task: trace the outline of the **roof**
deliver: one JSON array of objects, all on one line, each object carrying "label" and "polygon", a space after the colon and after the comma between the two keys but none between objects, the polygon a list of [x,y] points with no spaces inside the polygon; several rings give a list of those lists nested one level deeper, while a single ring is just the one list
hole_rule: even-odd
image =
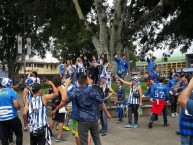
[{"label": "roof", "polygon": [[[185,68],[184,67],[183,72],[193,72],[193,68]],[[181,72],[181,70],[177,70],[176,72]]]},{"label": "roof", "polygon": [[[38,64],[36,63],[41,64],[59,64],[60,63],[58,59],[52,56],[51,52],[46,52],[45,57],[46,58],[41,58],[40,56],[36,55],[32,57],[26,56],[26,63],[35,63]],[[23,62],[21,59],[17,62],[19,63],[23,63]]]},{"label": "roof", "polygon": [[[176,57],[168,57],[168,61],[167,62],[163,62],[162,59],[163,58],[159,58],[154,61],[159,64],[160,63],[165,63],[178,62],[183,62],[184,61],[185,63],[185,58],[186,60],[185,56],[180,56]],[[139,61],[135,63],[137,64],[135,65],[143,65],[148,63],[145,61]]]}]

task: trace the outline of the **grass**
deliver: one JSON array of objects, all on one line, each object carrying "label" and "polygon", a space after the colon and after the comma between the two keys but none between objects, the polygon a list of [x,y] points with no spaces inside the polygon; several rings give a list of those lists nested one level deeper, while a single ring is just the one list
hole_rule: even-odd
[{"label": "grass", "polygon": [[[179,61],[185,60],[185,56],[180,56],[176,57],[168,57],[168,61],[166,62]],[[139,61],[135,63],[138,65],[142,64],[140,65],[144,64],[147,64],[147,62],[145,61]],[[163,58],[158,58],[154,61],[157,63],[159,63],[163,62],[162,59]]]},{"label": "grass", "polygon": [[[147,89],[147,82],[140,82],[141,84],[143,94]],[[130,86],[128,85],[124,85],[125,89],[125,92],[128,93],[129,93]],[[112,87],[113,90],[116,91],[116,84],[117,83],[113,82],[111,87]]]},{"label": "grass", "polygon": [[[145,81],[140,81],[142,89],[142,92],[145,93],[147,89],[147,82]],[[46,93],[48,90],[48,85],[45,84],[45,82],[42,82],[41,85],[43,86],[42,89],[43,94],[47,94]],[[129,92],[129,88],[130,89],[129,85],[124,85],[125,89],[125,91],[128,95]],[[114,82],[113,81],[111,86],[114,91],[116,91],[116,83]],[[164,82],[164,84],[167,84],[167,82]]]}]

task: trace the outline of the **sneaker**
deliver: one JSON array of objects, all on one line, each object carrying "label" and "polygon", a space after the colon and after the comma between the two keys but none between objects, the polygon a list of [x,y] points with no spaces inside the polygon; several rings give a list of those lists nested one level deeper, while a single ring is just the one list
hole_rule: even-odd
[{"label": "sneaker", "polygon": [[56,139],[56,143],[57,142],[67,141],[67,139],[64,139],[61,135],[61,137]]},{"label": "sneaker", "polygon": [[149,123],[148,127],[151,128],[152,128],[153,124],[153,122],[149,122]]},{"label": "sneaker", "polygon": [[126,124],[128,125],[124,126],[126,128],[132,128],[132,124]]},{"label": "sneaker", "polygon": [[108,134],[107,131],[104,131],[102,134],[102,136],[106,136]]},{"label": "sneaker", "polygon": [[138,126],[137,124],[134,124],[133,127],[134,128],[136,129]]},{"label": "sneaker", "polygon": [[9,142],[9,145],[13,145],[14,143],[13,139],[12,141],[11,139]]},{"label": "sneaker", "polygon": [[173,113],[172,112],[172,117],[175,118],[175,114]]},{"label": "sneaker", "polygon": [[174,116],[179,117],[179,114],[177,113],[174,114],[176,115]]},{"label": "sneaker", "polygon": [[63,129],[66,131],[70,131],[70,128],[67,126],[63,126]]},{"label": "sneaker", "polygon": [[28,131],[28,127],[24,127],[24,131],[27,132]]},{"label": "sneaker", "polygon": [[116,123],[120,123],[120,120],[117,120]]}]

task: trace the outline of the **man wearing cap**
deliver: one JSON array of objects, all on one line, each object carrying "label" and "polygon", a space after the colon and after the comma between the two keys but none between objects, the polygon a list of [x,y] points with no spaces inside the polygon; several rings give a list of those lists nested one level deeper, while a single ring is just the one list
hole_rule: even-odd
[{"label": "man wearing cap", "polygon": [[16,92],[12,89],[13,82],[11,79],[7,78],[3,78],[1,84],[3,88],[0,91],[0,124],[2,128],[2,131],[3,133],[1,137],[2,143],[4,145],[8,145],[9,132],[10,128],[15,133],[16,137],[16,145],[22,145],[23,139],[22,125],[17,113],[17,110],[20,110],[20,105],[18,101],[18,97]]},{"label": "man wearing cap", "polygon": [[[90,80],[89,79],[86,75],[81,75],[78,80],[79,86],[79,88],[78,88],[68,95],[68,97],[64,105],[67,104],[73,100],[75,100],[77,105],[77,111],[78,129],[78,134],[80,138],[80,141],[81,145],[88,145],[88,130],[90,130],[93,140],[95,145],[101,145],[98,128],[98,114],[96,107],[99,107],[97,106],[101,105],[107,116],[107,118],[111,119],[111,117],[104,103],[103,104],[103,99],[99,96],[98,92],[91,86],[89,84]],[[62,106],[58,106],[55,110],[52,111],[52,114],[55,114],[58,109]],[[64,89],[67,90],[68,86],[69,83],[66,82],[65,87],[67,87],[67,88]]]},{"label": "man wearing cap", "polygon": [[153,55],[151,59],[150,58],[150,53],[148,57],[147,55],[147,60],[148,66],[147,75],[150,76],[154,73],[154,69],[156,65],[155,61],[156,59],[155,55],[154,57]]},{"label": "man wearing cap", "polygon": [[51,81],[47,81],[46,84],[51,85],[53,89],[53,94],[48,94],[42,95],[42,87],[40,84],[36,83],[33,84],[32,88],[31,92],[32,91],[31,97],[27,98],[29,99],[25,101],[25,105],[23,113],[24,120],[29,122],[30,138],[30,145],[45,145],[46,143],[49,145],[51,145],[51,140],[50,133],[47,121],[47,114],[46,116],[47,109],[46,104],[48,100],[53,99],[53,98],[58,96],[58,93],[55,86]]},{"label": "man wearing cap", "polygon": [[[114,93],[115,95],[115,93],[111,87],[111,86],[106,84],[106,82],[107,78],[105,76],[101,75],[101,79],[99,88],[100,87],[103,91],[104,95],[104,98],[103,99],[106,106],[107,108],[108,106],[107,98],[113,95]],[[107,134],[108,128],[108,120],[103,109],[100,107],[99,110],[100,120],[102,128],[100,131],[101,134],[102,132],[102,136],[106,136],[108,133]],[[110,90],[110,94],[109,92]]]},{"label": "man wearing cap", "polygon": [[126,78],[129,74],[128,75],[129,72],[129,68],[128,64],[126,60],[126,55],[124,54],[123,53],[120,59],[117,55],[116,53],[114,59],[116,61],[117,65],[117,71],[116,69],[117,74],[120,78],[124,79],[124,78],[126,74]]},{"label": "man wearing cap", "polygon": [[172,117],[174,118],[176,115],[178,117],[179,116],[177,112],[177,106],[178,92],[176,92],[174,91],[174,87],[178,84],[179,80],[179,76],[180,77],[178,73],[177,73],[174,75],[174,79],[168,81],[167,85],[169,90],[170,99],[171,103],[171,109]]}]

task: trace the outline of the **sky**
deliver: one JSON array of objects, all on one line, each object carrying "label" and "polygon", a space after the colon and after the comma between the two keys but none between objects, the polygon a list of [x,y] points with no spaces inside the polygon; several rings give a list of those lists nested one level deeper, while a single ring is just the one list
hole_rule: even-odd
[{"label": "sky", "polygon": [[[168,50],[157,50],[153,52],[153,56],[154,55],[158,58],[162,58],[162,54],[164,53],[168,53]],[[176,48],[174,51],[174,53],[170,56],[172,57],[183,56],[186,54],[182,54],[180,51],[180,48]],[[193,44],[187,52],[188,53],[193,53]],[[161,55],[160,56],[160,54],[161,54]]]},{"label": "sky", "polygon": [[[162,58],[162,54],[164,53],[168,53],[168,50],[166,49],[164,50],[156,50],[153,52],[152,52],[154,56],[156,56],[158,58]],[[179,56],[183,56],[186,54],[182,54],[180,51],[180,48],[176,48],[174,51],[174,53],[170,56],[173,57]],[[47,52],[45,60],[50,60],[48,61],[54,62],[58,60],[53,58],[51,53],[49,52]],[[193,44],[187,52],[188,53],[193,53]],[[108,0],[109,5],[112,6],[113,5],[113,1],[115,0]],[[49,59],[52,58],[54,59]]]},{"label": "sky", "polygon": [[[164,50],[155,50],[153,53],[152,51],[153,55],[154,55],[158,58],[162,58],[162,54],[164,53],[168,53],[168,50],[166,49]],[[173,57],[179,56],[183,56],[186,54],[182,54],[180,51],[180,48],[176,48],[174,51],[174,53],[170,56]],[[186,52],[189,53],[193,53],[193,43],[192,45],[188,51]],[[108,0],[109,5],[112,6],[113,6],[113,1],[115,0]]]}]

